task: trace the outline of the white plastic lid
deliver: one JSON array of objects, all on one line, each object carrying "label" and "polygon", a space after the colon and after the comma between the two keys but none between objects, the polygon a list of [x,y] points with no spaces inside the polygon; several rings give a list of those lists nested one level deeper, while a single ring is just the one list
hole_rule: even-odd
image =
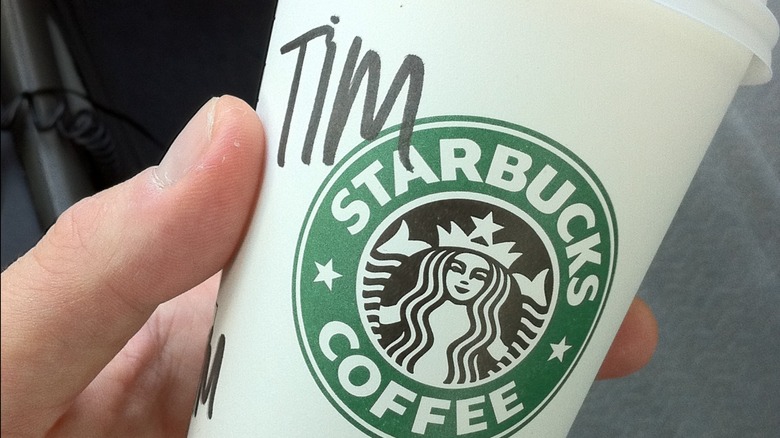
[{"label": "white plastic lid", "polygon": [[772,78],[771,61],[771,52],[778,39],[779,32],[778,22],[766,5],[766,0],[653,0],[657,3],[661,4],[709,26],[733,39],[754,53],[753,57],[742,83],[746,85],[767,83]]}]

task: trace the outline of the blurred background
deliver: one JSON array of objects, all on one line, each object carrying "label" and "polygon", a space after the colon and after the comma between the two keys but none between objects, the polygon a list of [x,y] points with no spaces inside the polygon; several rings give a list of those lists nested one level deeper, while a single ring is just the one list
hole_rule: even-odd
[{"label": "blurred background", "polygon": [[[169,144],[190,117],[211,95],[234,94],[255,105],[275,1],[252,0],[172,2],[168,1],[2,0],[2,245],[2,269],[31,247],[62,211],[78,199],[123,180],[159,161]],[[627,378],[595,383],[572,429],[571,437],[777,437],[780,430],[780,159],[780,77],[769,84],[740,88],[638,293],[652,306],[660,323],[660,343],[650,366]],[[780,49],[774,48],[773,70],[780,73]],[[780,17],[780,0],[768,0],[769,8]]]},{"label": "blurred background", "polygon": [[[741,87],[728,111],[638,292],[652,307],[659,321],[660,340],[657,352],[649,366],[629,378],[595,383],[572,429],[571,437],[780,437],[780,45],[773,50],[774,79],[767,85]],[[768,0],[768,8],[780,18],[780,0]]]}]

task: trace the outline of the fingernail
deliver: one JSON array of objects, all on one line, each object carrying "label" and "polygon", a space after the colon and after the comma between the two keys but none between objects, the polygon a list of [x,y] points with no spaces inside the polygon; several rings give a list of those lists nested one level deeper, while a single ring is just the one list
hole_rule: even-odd
[{"label": "fingernail", "polygon": [[155,174],[158,184],[163,188],[174,184],[187,174],[198,162],[207,150],[211,142],[212,129],[214,124],[216,103],[220,99],[215,97],[207,102],[192,118],[176,138],[156,169]]}]

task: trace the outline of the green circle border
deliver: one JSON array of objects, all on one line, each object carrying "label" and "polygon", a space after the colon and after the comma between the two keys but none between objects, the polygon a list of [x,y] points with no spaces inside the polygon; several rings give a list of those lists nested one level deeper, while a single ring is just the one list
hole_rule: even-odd
[{"label": "green circle border", "polygon": [[[527,135],[556,149],[579,166],[578,173],[584,173],[591,181],[603,199],[605,217],[609,220],[613,233],[612,262],[608,272],[608,282],[604,287],[604,295],[588,333],[581,345],[580,351],[558,382],[542,402],[538,404],[530,414],[493,437],[504,437],[517,432],[535,418],[552,400],[573,372],[590,342],[594,332],[600,321],[611,291],[614,280],[618,257],[618,227],[613,205],[602,183],[586,163],[565,146],[538,131],[523,126],[497,119],[479,116],[455,115],[443,115],[416,119],[415,127],[441,122],[479,123],[508,129]],[[334,408],[355,427],[370,436],[380,438],[376,431],[371,430],[352,417],[357,415],[346,412],[329,391],[328,385],[320,379],[317,372],[318,368],[312,361],[306,350],[305,341],[302,337],[302,329],[299,324],[297,299],[300,292],[297,287],[298,280],[298,268],[304,236],[307,226],[317,212],[313,210],[315,204],[323,195],[328,184],[350,159],[383,137],[400,130],[400,123],[382,130],[374,139],[364,140],[342,157],[324,179],[314,196],[302,223],[302,227],[296,245],[292,273],[292,314],[301,353],[312,377],[322,393]],[[384,431],[380,431],[387,436],[391,436]]]}]

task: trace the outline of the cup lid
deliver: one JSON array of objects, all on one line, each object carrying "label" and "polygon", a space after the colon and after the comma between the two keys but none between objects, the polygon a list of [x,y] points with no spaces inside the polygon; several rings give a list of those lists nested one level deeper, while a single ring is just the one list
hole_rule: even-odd
[{"label": "cup lid", "polygon": [[778,22],[766,5],[766,0],[653,0],[657,3],[665,6],[713,28],[733,39],[747,48],[754,54],[742,83],[746,85],[766,83],[772,78],[771,62],[772,50],[778,39],[779,32]]}]

